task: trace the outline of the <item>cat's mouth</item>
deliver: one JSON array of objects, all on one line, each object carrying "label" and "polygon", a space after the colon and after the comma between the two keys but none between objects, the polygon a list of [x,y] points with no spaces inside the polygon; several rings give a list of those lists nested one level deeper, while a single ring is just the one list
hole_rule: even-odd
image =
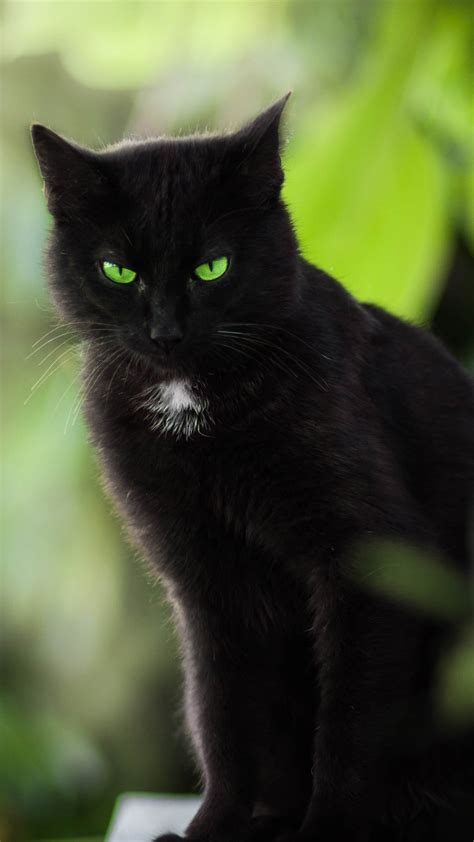
[{"label": "cat's mouth", "polygon": [[136,360],[139,360],[145,376],[152,377],[154,381],[158,380],[165,383],[174,380],[194,380],[198,377],[228,374],[232,372],[241,372],[243,367],[248,367],[248,360],[241,355],[235,359],[219,353],[219,348],[212,344],[193,342],[191,346],[184,342],[171,347],[158,346],[152,342],[142,341],[134,335],[133,337],[123,337],[122,343]]},{"label": "cat's mouth", "polygon": [[196,370],[190,359],[190,355],[185,356],[182,352],[178,353],[176,349],[170,348],[137,344],[132,345],[126,343],[128,349],[155,378],[158,376],[160,380],[164,381],[187,378]]},{"label": "cat's mouth", "polygon": [[168,355],[157,353],[152,353],[141,350],[136,352],[140,358],[151,371],[169,378],[185,376],[186,373],[189,373],[189,367],[184,365],[182,361],[178,361],[174,355]]}]

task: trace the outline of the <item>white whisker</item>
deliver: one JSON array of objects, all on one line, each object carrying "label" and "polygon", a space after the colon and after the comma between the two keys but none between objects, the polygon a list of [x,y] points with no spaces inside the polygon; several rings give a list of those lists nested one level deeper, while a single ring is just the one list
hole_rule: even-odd
[{"label": "white whisker", "polygon": [[67,354],[71,355],[68,359],[72,359],[72,352],[76,349],[68,347],[57,359],[52,362],[48,368],[40,377],[31,388],[30,394],[24,402],[25,406],[43,384],[57,371],[62,367],[67,360]]},{"label": "white whisker", "polygon": [[285,370],[295,376],[294,372],[282,363],[278,358],[278,354],[283,354],[292,364],[296,366],[310,378],[318,387],[324,391],[328,391],[328,384],[314,376],[309,367],[287,349],[281,345],[277,345],[267,338],[264,338],[254,333],[247,333],[236,331],[228,331],[221,327],[218,332],[224,335],[233,336],[238,336],[242,340],[246,340],[250,342],[273,350],[276,355],[271,358],[278,360],[278,364],[282,370]]}]

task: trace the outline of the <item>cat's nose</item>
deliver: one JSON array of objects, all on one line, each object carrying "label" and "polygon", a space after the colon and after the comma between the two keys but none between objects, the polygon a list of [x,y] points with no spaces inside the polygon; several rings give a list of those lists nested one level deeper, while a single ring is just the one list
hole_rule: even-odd
[{"label": "cat's nose", "polygon": [[156,325],[151,325],[149,331],[149,335],[151,339],[157,346],[168,354],[183,338],[183,333],[178,325],[169,326],[165,327]]}]

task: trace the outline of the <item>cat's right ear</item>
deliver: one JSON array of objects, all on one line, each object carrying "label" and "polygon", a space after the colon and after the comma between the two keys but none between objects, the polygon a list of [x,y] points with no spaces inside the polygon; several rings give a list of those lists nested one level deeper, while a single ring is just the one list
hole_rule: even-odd
[{"label": "cat's right ear", "polygon": [[93,152],[65,139],[51,130],[40,124],[33,124],[31,128],[32,142],[44,183],[44,191],[49,211],[57,218],[70,218],[76,216],[86,202],[103,191],[106,181],[97,164],[97,156]]}]

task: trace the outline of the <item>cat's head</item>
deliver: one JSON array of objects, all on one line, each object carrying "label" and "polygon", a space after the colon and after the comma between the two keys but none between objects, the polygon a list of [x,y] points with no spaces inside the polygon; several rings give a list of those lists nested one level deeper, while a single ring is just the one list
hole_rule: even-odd
[{"label": "cat's head", "polygon": [[45,184],[45,195],[54,223],[48,251],[48,272],[56,305],[66,321],[75,324],[79,333],[92,341],[108,334],[110,340],[137,353],[165,377],[218,366],[220,361],[239,360],[229,334],[221,333],[230,325],[281,324],[292,309],[298,293],[295,272],[297,250],[291,223],[280,195],[283,178],[280,156],[280,119],[287,95],[242,129],[230,134],[124,141],[96,153],[67,141],[41,125],[32,126],[33,143]]}]

